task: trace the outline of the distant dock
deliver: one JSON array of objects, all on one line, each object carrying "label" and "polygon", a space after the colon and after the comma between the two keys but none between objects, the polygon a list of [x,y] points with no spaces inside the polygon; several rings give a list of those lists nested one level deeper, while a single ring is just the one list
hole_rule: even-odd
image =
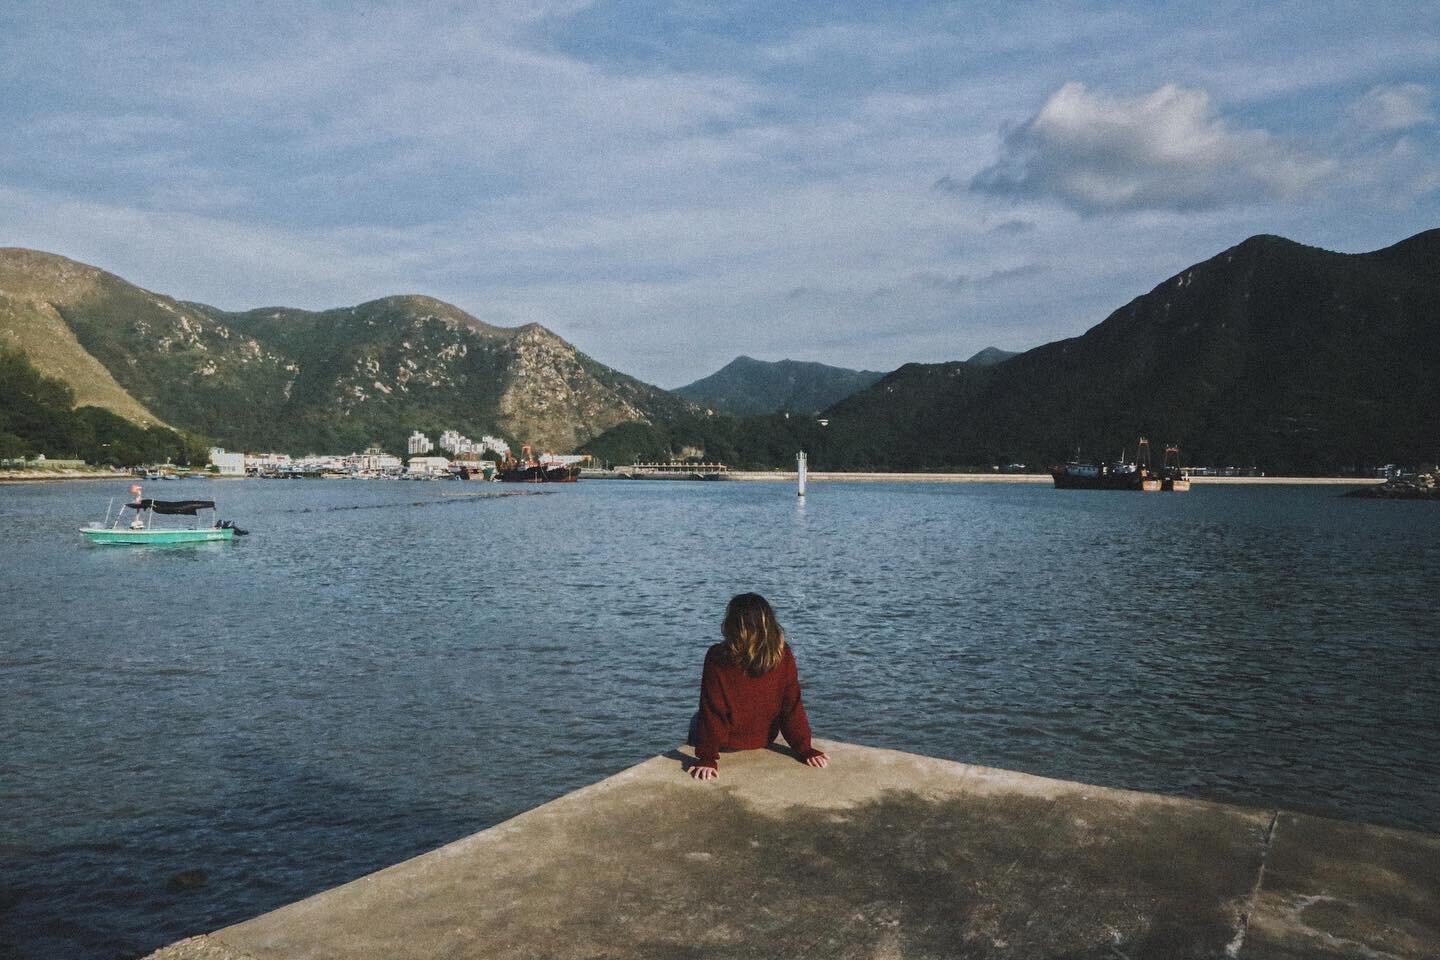
[{"label": "distant dock", "polygon": [[687,461],[669,461],[665,462],[638,462],[628,466],[605,469],[582,469],[580,479],[649,480],[729,480],[734,472],[726,464],[715,462]]},{"label": "distant dock", "polygon": [[151,960],[217,960],[594,957],[1097,958],[1240,958],[1426,958],[1440,955],[1440,836],[1335,821],[1273,809],[1251,808],[1091,786],[879,749],[825,742],[830,768],[813,770],[778,749],[724,755],[718,782],[695,782],[683,772],[684,752],[662,755],[452,844],[245,922],[162,949]]}]

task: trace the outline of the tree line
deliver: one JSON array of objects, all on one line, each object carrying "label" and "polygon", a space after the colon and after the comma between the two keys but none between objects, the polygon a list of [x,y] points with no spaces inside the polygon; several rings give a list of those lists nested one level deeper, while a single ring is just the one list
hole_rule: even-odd
[{"label": "tree line", "polygon": [[77,407],[73,390],[61,380],[45,376],[35,368],[23,351],[0,347],[0,459],[32,458],[42,455],[49,459],[78,459],[94,465],[124,467],[165,462],[198,467],[208,462],[208,445],[204,440],[160,426],[143,427],[100,407],[88,406]]}]

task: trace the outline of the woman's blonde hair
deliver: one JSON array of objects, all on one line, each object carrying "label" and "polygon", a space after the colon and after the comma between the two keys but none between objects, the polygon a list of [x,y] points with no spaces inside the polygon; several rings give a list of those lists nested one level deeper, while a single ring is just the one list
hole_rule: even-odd
[{"label": "woman's blonde hair", "polygon": [[744,669],[752,676],[760,676],[770,671],[780,662],[785,644],[785,635],[769,603],[758,593],[744,593],[736,596],[729,602],[721,628],[727,651],[733,662]]}]

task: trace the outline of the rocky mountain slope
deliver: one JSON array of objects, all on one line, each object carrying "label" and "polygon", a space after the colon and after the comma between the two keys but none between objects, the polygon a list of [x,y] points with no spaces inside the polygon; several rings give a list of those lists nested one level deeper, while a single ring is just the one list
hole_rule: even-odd
[{"label": "rocky mountain slope", "polygon": [[538,324],[511,329],[488,325],[447,303],[421,296],[390,297],[354,307],[318,312],[281,308],[231,312],[146,291],[108,273],[46,253],[0,249],[0,325],[7,342],[24,350],[44,373],[65,379],[81,399],[137,420],[160,419],[238,449],[355,450],[376,441],[400,450],[409,431],[454,428],[474,436],[489,432],[557,451],[570,450],[615,424],[685,414],[690,408],[686,401],[599,364]]},{"label": "rocky mountain slope", "polygon": [[816,413],[878,380],[883,374],[879,372],[850,370],[818,363],[788,360],[772,362],[762,361],[741,355],[715,373],[673,391],[677,394],[714,411],[739,415],[781,412]]},{"label": "rocky mountain slope", "polygon": [[78,405],[92,405],[112,411],[140,425],[160,424],[160,419],[116,381],[108,369],[80,344],[75,334],[60,313],[57,305],[78,302],[96,294],[106,275],[97,269],[56,256],[17,248],[0,248],[0,346],[22,350],[40,373],[68,384]]}]

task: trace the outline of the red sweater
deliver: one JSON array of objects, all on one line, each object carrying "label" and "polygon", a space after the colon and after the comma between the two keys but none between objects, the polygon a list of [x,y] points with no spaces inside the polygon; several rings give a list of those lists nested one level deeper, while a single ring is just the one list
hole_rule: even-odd
[{"label": "red sweater", "polygon": [[796,662],[788,644],[784,648],[780,662],[766,674],[756,677],[730,661],[723,644],[716,644],[707,651],[704,663],[701,688],[696,753],[700,766],[718,767],[718,756],[721,749],[738,750],[763,748],[772,742],[777,732],[781,734],[803,761],[822,752],[811,747],[811,732],[801,696]]}]

